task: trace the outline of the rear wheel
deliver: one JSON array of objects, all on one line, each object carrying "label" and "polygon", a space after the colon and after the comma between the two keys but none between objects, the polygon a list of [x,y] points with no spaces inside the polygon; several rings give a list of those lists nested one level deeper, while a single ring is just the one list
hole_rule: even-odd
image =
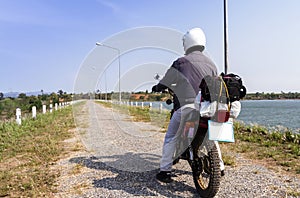
[{"label": "rear wheel", "polygon": [[217,193],[219,189],[221,177],[220,162],[220,161],[217,148],[216,147],[214,143],[210,150],[206,148],[208,147],[202,147],[202,149],[198,151],[197,155],[198,155],[199,159],[192,165],[194,183],[196,188],[198,192],[201,197],[214,197]]}]

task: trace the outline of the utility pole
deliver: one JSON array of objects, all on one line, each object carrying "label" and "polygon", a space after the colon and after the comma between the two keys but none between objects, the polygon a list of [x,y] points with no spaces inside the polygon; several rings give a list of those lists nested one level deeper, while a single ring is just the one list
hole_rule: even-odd
[{"label": "utility pole", "polygon": [[228,23],[227,18],[227,0],[224,0],[224,71],[226,75],[228,71],[228,32],[227,21]]}]

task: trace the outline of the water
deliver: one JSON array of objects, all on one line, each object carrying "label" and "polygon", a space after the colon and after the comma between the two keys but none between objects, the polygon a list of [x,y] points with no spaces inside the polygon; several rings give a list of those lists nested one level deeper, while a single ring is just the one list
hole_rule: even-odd
[{"label": "water", "polygon": [[254,123],[268,127],[272,127],[281,126],[286,127],[294,131],[299,132],[300,128],[300,100],[260,100],[262,101],[256,100],[250,100],[246,101],[242,101],[242,110],[237,120],[241,120],[247,123]]},{"label": "water", "polygon": [[[245,122],[247,124],[257,124],[268,127],[278,127],[278,126],[291,129],[296,132],[300,132],[300,100],[248,100],[244,101],[241,101],[242,105],[242,109],[240,114],[238,120]],[[162,103],[164,109],[170,110],[173,105],[168,105],[164,102],[152,102],[152,108],[159,108],[160,103]],[[144,106],[149,106],[149,102],[144,102]],[[142,104],[138,103],[139,107]]]}]

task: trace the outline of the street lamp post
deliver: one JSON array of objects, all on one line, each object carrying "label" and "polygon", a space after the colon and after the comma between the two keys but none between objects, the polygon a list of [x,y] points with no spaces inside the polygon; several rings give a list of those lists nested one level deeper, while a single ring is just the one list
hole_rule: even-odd
[{"label": "street lamp post", "polygon": [[105,44],[98,42],[96,42],[97,47],[98,46],[102,46],[110,48],[116,50],[118,53],[118,68],[119,72],[118,72],[119,74],[119,78],[118,76],[119,80],[119,84],[118,82],[119,86],[119,104],[121,104],[121,83],[120,79],[121,79],[120,62],[120,51],[119,49]]},{"label": "street lamp post", "polygon": [[107,84],[106,73],[106,69],[104,74],[105,76],[105,101],[107,101]]}]

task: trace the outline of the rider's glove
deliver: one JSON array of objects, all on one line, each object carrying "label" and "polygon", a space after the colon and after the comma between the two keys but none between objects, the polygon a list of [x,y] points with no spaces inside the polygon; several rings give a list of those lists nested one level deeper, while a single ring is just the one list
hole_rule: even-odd
[{"label": "rider's glove", "polygon": [[159,92],[158,89],[157,85],[154,85],[152,88],[152,92]]},{"label": "rider's glove", "polygon": [[160,83],[158,83],[158,84],[152,87],[152,92],[161,92],[166,89],[167,89],[167,86],[164,85]]}]

